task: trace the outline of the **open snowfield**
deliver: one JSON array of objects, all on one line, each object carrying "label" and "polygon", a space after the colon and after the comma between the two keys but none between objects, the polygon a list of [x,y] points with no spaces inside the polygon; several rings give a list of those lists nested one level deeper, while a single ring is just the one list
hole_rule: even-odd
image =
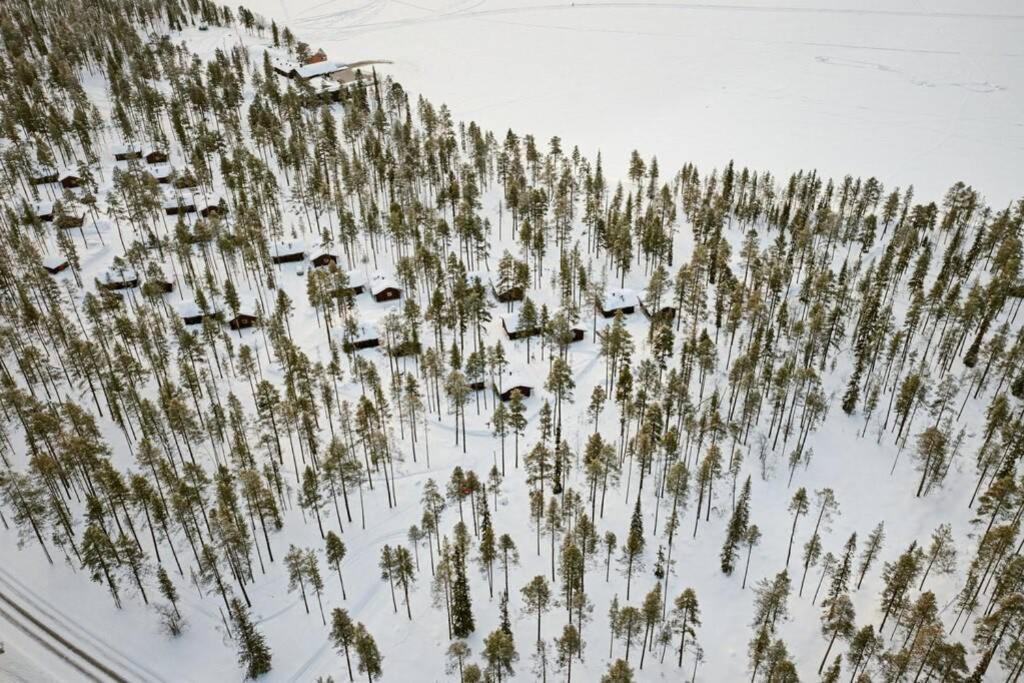
[{"label": "open snowfield", "polygon": [[394,63],[383,68],[411,91],[448,104],[457,119],[474,120],[486,129],[532,133],[541,141],[557,135],[589,156],[601,150],[610,169],[622,165],[635,148],[646,158],[655,155],[669,174],[689,160],[702,167],[723,166],[728,160],[783,176],[802,168],[816,168],[825,175],[875,175],[887,185],[915,185],[920,196],[937,196],[958,179],[973,185],[996,207],[1019,196],[1024,133],[1024,9],[1015,0],[785,0],[621,2],[516,0],[255,0],[250,8],[291,28],[301,39],[341,60],[386,59]]},{"label": "open snowfield", "polygon": [[[824,174],[876,175],[886,186],[914,184],[920,201],[937,200],[955,179],[972,183],[997,208],[1020,196],[1024,133],[1024,11],[1015,2],[867,2],[815,0],[772,3],[596,2],[526,5],[513,0],[257,0],[249,7],[290,27],[298,38],[340,60],[388,59],[381,69],[413,92],[449,106],[456,120],[474,120],[487,129],[534,134],[540,142],[555,134],[590,156],[600,149],[613,182],[622,179],[630,150],[657,155],[666,178],[689,160],[707,170],[730,160],[783,177],[797,168],[817,168]],[[834,487],[841,514],[824,535],[823,548],[836,554],[853,531],[862,539],[882,520],[889,540],[861,589],[852,594],[859,624],[878,623],[881,562],[892,562],[913,538],[926,542],[939,522],[950,522],[961,552],[956,573],[928,578],[947,626],[952,625],[954,598],[977,540],[968,540],[974,460],[988,397],[968,404],[963,419],[972,428],[944,487],[915,500],[916,475],[906,451],[890,477],[897,450],[890,432],[877,441],[878,416],[861,439],[862,416],[847,417],[838,405],[851,368],[845,358],[826,374],[829,416],[807,442],[815,456],[788,487],[784,449],[770,455],[770,477],[762,480],[755,452],[747,453],[742,476],[753,475],[752,516],[764,535],[752,556],[746,593],[738,576],[723,577],[717,561],[730,511],[730,476],[716,482],[714,511],[693,535],[693,501],[683,517],[669,589],[670,600],[691,585],[702,602],[703,625],[697,634],[706,654],[696,681],[746,681],[752,584],[783,569],[791,518],[786,509],[795,488]],[[382,490],[365,491],[365,530],[354,491],[351,522],[344,520],[346,602],[335,574],[324,569],[324,608],[344,607],[375,636],[384,656],[384,683],[446,681],[443,654],[449,643],[443,612],[431,607],[426,545],[419,546],[420,573],[411,597],[412,623],[399,599],[397,615],[377,565],[383,544],[405,544],[408,527],[421,521],[421,489],[430,477],[443,488],[457,464],[485,478],[499,450],[488,423],[493,404],[467,405],[468,453],[455,448],[451,413],[429,418],[429,466],[421,433],[414,460],[408,433],[394,441],[402,457],[395,465],[397,507],[389,509]],[[105,588],[59,558],[50,567],[31,539],[18,552],[15,533],[0,529],[0,587],[30,603],[42,619],[133,681],[223,681],[240,679],[233,645],[224,634],[217,595],[204,596],[188,580],[188,546],[178,543],[186,577],[175,575],[189,627],[182,637],[170,640],[130,588],[123,611],[115,609]],[[289,593],[281,559],[290,544],[321,549],[320,534],[296,506],[285,512],[285,530],[270,537],[276,560],[249,588],[255,620],[273,650],[274,668],[265,681],[347,680],[344,659],[331,647],[313,599],[308,616],[297,593]],[[530,576],[550,573],[549,535],[535,553],[525,470],[513,468],[511,437],[494,530],[513,535],[523,559],[510,584],[510,610],[519,656],[516,681],[528,681],[535,624],[519,593]],[[779,625],[804,680],[812,680],[826,645],[819,633],[820,605],[810,603],[821,570],[812,567],[803,596],[798,598],[800,551],[814,522],[804,518],[795,538],[790,621]],[[618,641],[609,660],[607,605],[614,594],[623,602],[625,583],[613,564],[608,584],[601,553],[585,579],[595,610],[584,630],[586,660],[573,669],[573,681],[595,682],[624,648]],[[591,389],[605,377],[588,311],[581,319],[588,336],[569,350],[576,388],[574,404],[565,406],[565,435],[574,453],[580,452],[590,431],[585,412]],[[308,263],[280,265],[278,282],[295,304],[290,331],[312,361],[329,361],[326,331],[305,297]],[[9,660],[0,655],[0,680],[75,679],[29,638],[14,635]],[[88,220],[84,240],[74,232],[87,288],[121,251],[113,224]],[[473,564],[470,578],[477,629],[469,641],[478,662],[483,638],[497,626],[500,571],[492,598]],[[660,508],[656,543],[654,494],[645,499],[646,569],[634,576],[630,604],[638,605],[655,581],[650,571],[667,512]],[[549,359],[502,335],[497,304],[486,342],[502,341],[513,364],[543,386]],[[625,536],[637,484],[624,474],[596,528]],[[691,653],[680,673],[670,652],[660,664],[660,647],[638,674],[638,681],[677,681],[694,675]],[[185,32],[200,56],[241,39],[235,31]],[[136,467],[121,432],[107,419],[103,427],[119,467]],[[547,393],[539,390],[527,403],[528,429],[520,444],[520,456],[537,441],[537,413]],[[267,378],[280,385],[279,367],[270,365],[259,330],[231,336],[261,353]],[[638,359],[648,356],[647,319],[638,313],[628,319]],[[619,438],[618,412],[610,400],[598,429],[612,442]],[[296,236],[314,245],[316,236],[298,212],[283,219]],[[543,617],[545,638],[560,634],[565,610],[556,606]],[[363,294],[356,301],[365,319],[378,319],[390,309]],[[690,258],[689,225],[680,220],[676,264]],[[497,226],[498,192],[484,195],[482,212]],[[246,383],[238,378],[222,383],[253,409]],[[548,286],[529,293],[538,303],[556,304],[558,295]],[[380,350],[361,351],[387,377],[388,361]],[[493,239],[491,266],[504,248],[516,249],[506,230],[504,241]],[[346,382],[339,393],[353,404],[361,394],[358,382]],[[647,279],[635,268],[625,285],[640,291]],[[574,467],[567,483],[585,492],[584,476]],[[459,512],[449,505],[442,522],[449,531]],[[169,307],[190,295],[187,288],[166,296]],[[215,458],[205,444],[196,454],[209,467]],[[380,269],[393,273],[392,254],[384,253]],[[283,475],[296,484],[288,450]],[[731,230],[734,259],[743,233]],[[721,371],[707,389],[727,386]],[[339,529],[331,509],[324,528]],[[112,161],[102,172],[108,190]]]}]

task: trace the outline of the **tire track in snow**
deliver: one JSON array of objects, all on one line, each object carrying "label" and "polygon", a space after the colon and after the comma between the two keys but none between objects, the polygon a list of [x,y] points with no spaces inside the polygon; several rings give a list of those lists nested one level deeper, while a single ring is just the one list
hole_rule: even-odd
[{"label": "tire track in snow", "polygon": [[166,681],[161,676],[140,662],[128,656],[101,638],[93,634],[73,620],[69,615],[55,607],[40,595],[29,588],[4,568],[0,567],[0,582],[6,586],[8,590],[43,617],[52,622],[63,625],[69,634],[103,653],[110,661],[131,674],[131,679],[140,680]]}]

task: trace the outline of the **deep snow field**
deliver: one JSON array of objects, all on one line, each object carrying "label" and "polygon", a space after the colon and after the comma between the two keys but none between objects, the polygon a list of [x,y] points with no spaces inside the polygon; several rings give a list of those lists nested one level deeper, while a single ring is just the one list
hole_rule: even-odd
[{"label": "deep snow field", "polygon": [[[609,177],[622,180],[630,150],[657,156],[667,178],[688,160],[708,170],[729,160],[781,176],[805,166],[825,174],[877,176],[890,188],[914,183],[919,200],[935,200],[958,178],[975,185],[997,208],[1019,196],[1024,140],[1024,13],[1014,2],[862,2],[790,1],[784,7],[763,3],[566,3],[526,6],[511,0],[367,0],[259,0],[249,5],[337,60],[389,59],[380,69],[414,92],[450,106],[456,120],[475,120],[485,128],[535,134],[540,142],[555,134],[590,155],[601,149]],[[877,416],[866,438],[857,437],[864,418],[845,416],[838,405],[849,370],[843,363],[826,375],[829,417],[809,440],[815,456],[787,489],[785,456],[777,450],[774,475],[762,481],[755,455],[748,455],[743,474],[753,473],[752,518],[765,535],[753,554],[747,590],[719,570],[718,555],[729,513],[728,483],[720,481],[711,520],[692,539],[693,505],[683,518],[669,598],[692,585],[702,605],[703,625],[697,634],[707,657],[695,676],[700,682],[746,680],[752,584],[783,569],[790,519],[786,509],[795,487],[834,487],[841,513],[824,536],[824,550],[836,552],[854,530],[862,541],[879,521],[886,523],[887,543],[861,589],[852,593],[859,625],[878,620],[881,562],[892,561],[912,538],[925,542],[939,522],[951,522],[960,552],[958,573],[928,578],[947,622],[975,541],[967,539],[976,437],[967,440],[944,487],[915,500],[916,476],[907,453],[889,476],[896,450],[890,433],[876,445]],[[325,608],[343,606],[374,635],[384,653],[384,682],[442,681],[448,640],[442,612],[431,607],[425,548],[412,602],[413,622],[394,612],[377,564],[382,544],[406,544],[407,528],[420,520],[422,486],[431,476],[443,487],[456,464],[486,477],[499,448],[486,423],[492,408],[468,404],[468,455],[455,449],[451,415],[430,420],[430,468],[421,449],[413,463],[408,440],[398,442],[406,460],[396,464],[398,509],[388,510],[382,490],[366,496],[366,529],[361,529],[356,503],[353,523],[345,522],[347,603],[342,601],[335,574],[325,571]],[[14,533],[0,529],[0,579],[79,643],[89,646],[133,680],[194,681],[239,680],[234,648],[221,631],[216,595],[201,600],[193,586],[179,584],[189,629],[176,641],[161,634],[156,616],[132,596],[118,612],[103,587],[59,561],[51,568],[31,543],[18,552]],[[331,648],[315,608],[306,615],[279,562],[249,588],[256,618],[274,653],[269,681],[347,680],[343,659]],[[496,533],[512,533],[523,559],[510,588],[512,622],[520,657],[516,680],[528,680],[535,620],[522,609],[520,589],[530,577],[550,571],[546,534],[539,557],[534,551],[524,471],[513,469],[510,439],[507,476],[494,522]],[[624,579],[605,584],[603,564],[588,571],[587,591],[596,608],[585,630],[585,662],[572,672],[576,681],[597,681],[608,665],[607,605],[615,593],[624,602]],[[779,627],[803,677],[812,681],[826,644],[819,634],[819,608],[809,598],[819,574],[812,568],[803,598],[797,598],[795,574],[790,620]],[[568,444],[578,453],[590,429],[584,413],[592,387],[603,380],[604,364],[589,334],[569,350],[576,381],[575,404],[565,407]],[[325,332],[306,301],[304,264],[284,264],[278,277],[295,304],[291,332],[313,361],[328,359]],[[87,284],[121,251],[112,225],[86,223],[87,246],[75,235]],[[488,600],[486,580],[470,568],[476,631],[470,640],[477,662],[483,638],[497,626],[498,596]],[[276,557],[291,544],[321,549],[316,524],[303,524],[298,507],[287,511],[284,531],[271,538]],[[12,650],[30,673],[35,665],[62,681],[76,679],[35,643],[15,635]],[[488,343],[501,338],[514,365],[543,385],[548,359],[526,362],[526,344],[509,342],[500,333],[500,306],[494,309]],[[184,34],[201,57],[230,42],[261,43],[251,36],[213,29]],[[611,529],[623,540],[632,506],[622,491],[610,493],[598,534]],[[694,674],[691,655],[680,673],[670,652],[663,665],[651,656],[637,679],[676,681]],[[647,535],[647,571],[635,576],[631,604],[638,605],[654,580],[650,573],[657,544]],[[640,313],[627,320],[640,356],[646,354],[647,320]],[[527,400],[530,423],[520,453],[534,444],[540,397]],[[565,615],[556,607],[544,617],[546,638],[559,634]],[[129,462],[120,432],[104,421],[119,463]],[[609,401],[600,428],[613,441],[620,426]],[[363,294],[357,305],[372,320],[389,310]],[[984,402],[968,405],[963,420],[980,432]],[[796,536],[795,559],[812,526],[805,518]],[[263,349],[260,333],[248,330],[239,341]],[[496,221],[497,196],[485,195],[484,210]],[[388,363],[380,351],[362,351],[385,372]],[[547,287],[531,294],[539,303],[556,301]],[[678,239],[677,264],[688,258],[688,240]],[[626,284],[640,291],[646,280],[635,270]],[[654,518],[653,497],[644,510],[648,535]],[[297,215],[288,217],[300,238],[307,229]],[[359,397],[358,383],[342,388],[350,402]],[[575,469],[568,483],[583,490],[582,476]],[[448,529],[458,513],[449,507],[444,520]],[[248,408],[251,402],[241,383],[236,388]],[[492,267],[502,248],[495,240]]]},{"label": "deep snow field", "polygon": [[702,167],[723,166],[728,160],[783,176],[802,168],[816,168],[826,176],[876,176],[888,186],[914,184],[920,196],[939,196],[956,179],[975,185],[995,207],[1017,198],[1024,140],[1024,8],[1014,0],[733,0],[631,2],[515,0],[253,0],[249,8],[290,27],[302,39],[341,61],[380,59],[394,62],[386,70],[409,90],[448,104],[454,115],[500,133],[509,128],[546,140],[556,134],[591,157],[600,149],[607,162],[624,162],[635,148],[645,158],[656,155],[663,168],[673,170],[690,160]]}]

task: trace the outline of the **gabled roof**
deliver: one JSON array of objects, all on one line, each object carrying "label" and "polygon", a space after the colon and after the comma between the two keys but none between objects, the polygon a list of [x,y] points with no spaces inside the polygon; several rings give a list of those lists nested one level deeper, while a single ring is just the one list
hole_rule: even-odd
[{"label": "gabled roof", "polygon": [[56,255],[49,255],[42,258],[42,264],[44,268],[51,269],[56,269],[68,264],[67,260],[64,256]]},{"label": "gabled roof", "polygon": [[391,278],[382,274],[377,274],[370,279],[369,286],[371,292],[375,295],[389,288],[400,289],[399,284]]},{"label": "gabled roof", "polygon": [[97,278],[103,285],[118,284],[125,284],[138,279],[137,273],[133,268],[127,267],[119,269],[111,267],[102,272]]},{"label": "gabled roof", "polygon": [[611,311],[634,307],[638,304],[638,297],[634,291],[627,289],[615,289],[607,291],[602,301],[602,310]]},{"label": "gabled roof", "polygon": [[138,143],[130,142],[129,143],[119,144],[112,146],[111,150],[113,154],[118,155],[133,153],[137,153],[141,154],[143,149],[142,145]]},{"label": "gabled roof", "polygon": [[170,164],[164,163],[151,165],[147,169],[148,173],[157,179],[168,178],[173,174],[174,168]]},{"label": "gabled roof", "polygon": [[327,60],[310,64],[300,65],[294,68],[294,72],[301,78],[307,80],[315,77],[328,75],[347,68],[347,65],[331,60]]},{"label": "gabled roof", "polygon": [[270,248],[270,252],[272,256],[277,257],[300,254],[304,254],[306,250],[306,246],[303,240],[294,240],[290,241],[279,241],[271,243]]}]

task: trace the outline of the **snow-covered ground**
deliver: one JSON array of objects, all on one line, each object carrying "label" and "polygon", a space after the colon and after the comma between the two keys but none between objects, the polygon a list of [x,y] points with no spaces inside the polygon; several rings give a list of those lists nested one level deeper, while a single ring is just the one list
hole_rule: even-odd
[{"label": "snow-covered ground", "polygon": [[1019,160],[1024,148],[1024,10],[1016,0],[777,0],[633,1],[511,0],[253,0],[251,8],[289,27],[303,40],[344,62],[378,58],[394,62],[384,68],[408,89],[449,105],[457,119],[474,120],[488,130],[530,132],[543,141],[556,134],[590,156],[600,149],[610,163],[624,163],[634,148],[646,158],[654,154],[668,173],[690,160],[702,167],[722,166],[729,160],[781,176],[802,168],[816,168],[826,175],[875,175],[888,185],[915,185],[920,195],[937,196],[958,179],[975,186],[997,207],[1019,196]]},{"label": "snow-covered ground", "polygon": [[[887,182],[917,185],[920,197],[935,198],[960,175],[1000,203],[1016,195],[1015,174],[1024,139],[1021,98],[1023,49],[1013,41],[1024,24],[1010,3],[977,3],[967,10],[940,3],[877,3],[874,11],[842,11],[823,1],[785,7],[639,3],[580,3],[524,9],[504,0],[426,5],[386,0],[357,3],[263,0],[253,7],[288,24],[298,37],[342,60],[389,59],[386,69],[408,88],[498,131],[510,126],[543,139],[555,133],[589,153],[601,148],[620,179],[630,149],[658,155],[667,176],[686,159],[714,165],[730,158],[783,175],[801,165],[832,173],[875,174]],[[442,652],[449,645],[442,613],[430,607],[426,546],[420,548],[421,573],[412,596],[413,621],[394,613],[377,565],[382,544],[405,544],[407,528],[420,520],[422,486],[431,476],[443,487],[456,464],[485,477],[499,448],[487,424],[488,408],[477,415],[473,400],[467,407],[468,455],[455,448],[451,415],[430,421],[430,466],[422,449],[414,463],[408,438],[398,441],[404,460],[396,465],[398,506],[389,510],[383,492],[367,493],[365,531],[353,500],[353,523],[345,522],[347,601],[343,601],[334,575],[325,571],[325,608],[344,606],[376,636],[384,657],[384,681],[445,681]],[[828,419],[810,439],[816,457],[796,474],[795,486],[835,488],[842,513],[823,540],[826,550],[836,551],[852,531],[862,538],[883,519],[890,540],[862,588],[853,595],[860,623],[877,622],[881,561],[892,561],[912,538],[925,541],[939,521],[951,521],[961,549],[960,575],[928,579],[945,607],[959,584],[971,544],[966,538],[974,440],[965,447],[945,488],[915,501],[908,460],[888,476],[896,451],[891,439],[857,438],[862,419],[846,417],[836,406],[846,378],[843,365],[825,383],[832,403]],[[134,678],[172,681],[238,679],[233,647],[223,634],[217,600],[180,581],[189,630],[178,640],[167,639],[136,595],[118,612],[102,587],[68,566],[49,567],[32,543],[15,553],[13,532],[0,533],[0,579],[12,574],[76,641],[114,661]],[[782,569],[789,526],[785,463],[779,460],[773,478],[761,481],[753,454],[743,470],[755,475],[751,510],[765,537],[753,555],[747,591],[741,594],[738,577],[723,577],[717,562],[730,502],[722,481],[712,518],[692,540],[693,510],[685,516],[669,597],[692,585],[704,606],[704,625],[697,633],[708,654],[697,680],[728,681],[745,679],[751,584]],[[267,680],[310,681],[324,675],[344,680],[344,661],[330,646],[316,610],[306,616],[299,596],[289,592],[280,559],[289,544],[321,548],[319,533],[294,507],[272,542],[278,561],[249,588],[260,627],[274,652],[274,669]],[[549,572],[548,536],[537,556],[525,508],[527,489],[524,472],[513,468],[510,438],[505,482],[494,522],[497,533],[512,533],[523,559],[510,585],[512,621],[520,656],[518,680],[527,680],[534,619],[523,610],[519,590],[531,576]],[[597,609],[585,629],[586,663],[574,672],[574,680],[596,681],[607,666],[607,606],[614,593],[624,600],[621,576],[604,583],[603,566],[589,569],[587,590]],[[809,602],[819,571],[812,570],[803,599],[791,597],[792,619],[780,627],[802,672],[813,673],[824,649],[818,626],[819,608]],[[605,374],[590,334],[570,351],[577,389],[565,417],[569,445],[578,453],[590,429],[583,414],[592,388]],[[306,301],[304,263],[279,266],[279,281],[297,306],[290,325],[297,343],[315,360],[327,360],[326,333]],[[87,222],[88,248],[76,233],[87,288],[121,250],[112,224],[100,224],[104,245]],[[471,578],[477,630],[469,642],[478,656],[483,637],[497,626],[498,603],[475,570]],[[538,358],[526,365],[526,342],[510,343],[501,336],[498,305],[487,341],[502,339],[514,364],[532,373],[542,387],[548,364]],[[631,505],[623,482],[597,527],[624,536]],[[648,536],[647,570],[634,578],[633,606],[653,584],[650,570],[657,542]],[[200,52],[235,39],[235,34],[215,30],[188,35]],[[670,655],[663,666],[650,658],[639,680],[678,680]],[[634,363],[646,353],[647,320],[638,312],[628,320],[638,348]],[[107,421],[104,429],[121,467],[133,462],[120,433]],[[530,424],[520,454],[536,442],[536,415],[542,396],[527,401]],[[389,308],[363,293],[357,303],[371,320]],[[559,633],[565,617],[557,607],[545,617],[545,638]],[[609,405],[600,428],[610,440],[618,436],[618,419]],[[263,349],[260,332],[246,330],[237,341]],[[806,519],[797,534],[794,559],[809,535]],[[984,405],[978,402],[964,416],[978,426]],[[350,401],[359,398],[359,384],[349,382],[342,391]],[[19,640],[17,648],[42,662],[46,656]],[[546,304],[557,298],[548,288],[530,294]],[[654,522],[653,496],[644,512],[648,530]],[[364,355],[387,367],[381,350],[367,350]],[[240,381],[233,387],[249,408],[248,389]],[[678,240],[678,263],[689,256],[685,239]],[[636,272],[625,283],[639,290],[645,280]],[[484,211],[493,218],[497,199],[487,196]],[[582,476],[574,469],[569,484],[582,490]],[[299,215],[285,219],[304,237]],[[449,508],[443,522],[447,531],[458,513]],[[212,450],[198,449],[205,465],[213,463]],[[189,294],[168,294],[169,305]],[[939,9],[973,14],[950,17]]]}]

